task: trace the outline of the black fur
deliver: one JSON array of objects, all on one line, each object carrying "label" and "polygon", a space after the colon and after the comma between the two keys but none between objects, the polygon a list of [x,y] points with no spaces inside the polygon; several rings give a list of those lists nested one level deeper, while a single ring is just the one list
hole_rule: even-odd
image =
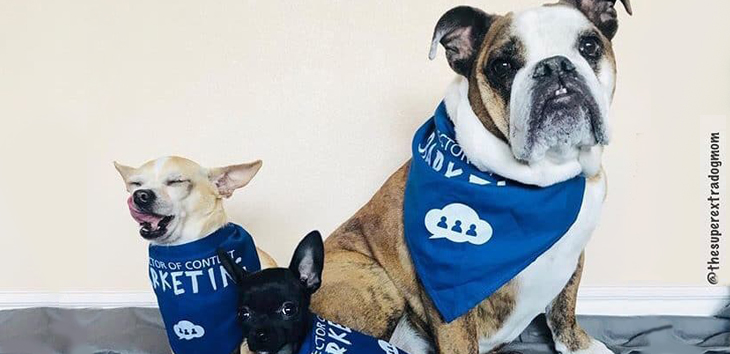
[{"label": "black fur", "polygon": [[460,6],[452,9],[445,13],[438,21],[432,37],[431,60],[435,52],[435,47],[439,41],[444,47],[446,51],[447,60],[454,71],[468,78],[472,70],[474,61],[486,34],[494,21],[494,17],[486,13],[479,9],[467,6]]},{"label": "black fur", "polygon": [[309,308],[312,294],[320,287],[324,258],[324,247],[320,233],[314,230],[302,240],[294,253],[289,268],[271,268],[252,273],[246,273],[241,267],[237,266],[227,254],[219,250],[218,254],[222,264],[235,282],[239,291],[238,315],[243,327],[243,335],[251,351],[276,353],[285,348],[289,348],[296,353],[309,331],[313,315]]},{"label": "black fur", "polygon": [[[615,6],[616,0],[561,0],[561,2],[574,6],[578,9],[610,40],[614,38],[618,30],[618,15]],[[620,0],[627,12],[631,15],[633,12],[630,0]]]}]

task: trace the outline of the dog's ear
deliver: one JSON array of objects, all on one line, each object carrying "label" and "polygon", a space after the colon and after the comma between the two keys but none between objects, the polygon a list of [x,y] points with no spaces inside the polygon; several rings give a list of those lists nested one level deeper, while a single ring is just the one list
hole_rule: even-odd
[{"label": "dog's ear", "polygon": [[121,176],[126,184],[130,175],[130,174],[134,172],[135,168],[117,163],[118,162],[114,161],[114,166]]},{"label": "dog's ear", "polygon": [[478,52],[489,29],[497,16],[488,14],[479,9],[467,6],[459,6],[448,11],[439,19],[435,27],[430,48],[429,59],[433,60],[437,54],[438,44],[441,43],[445,48],[447,60],[452,69],[465,77],[469,77]]},{"label": "dog's ear", "polygon": [[324,260],[324,248],[321,234],[317,231],[312,231],[300,242],[295,251],[290,264],[289,268],[300,280],[305,287],[313,294],[321,285]]},{"label": "dog's ear", "polygon": [[221,248],[217,248],[217,254],[219,259],[224,268],[234,282],[239,285],[242,284],[243,278],[248,274],[242,267],[238,266],[232,258]]},{"label": "dog's ear", "polygon": [[[572,6],[580,10],[609,40],[612,40],[618,31],[618,15],[615,6],[616,0],[561,0],[560,3],[567,4]],[[633,12],[630,0],[620,0],[627,12],[632,16]]]},{"label": "dog's ear", "polygon": [[208,176],[210,180],[217,188],[220,195],[227,198],[231,196],[235,190],[245,186],[252,180],[262,166],[262,160],[257,160],[253,162],[241,164],[209,169]]}]

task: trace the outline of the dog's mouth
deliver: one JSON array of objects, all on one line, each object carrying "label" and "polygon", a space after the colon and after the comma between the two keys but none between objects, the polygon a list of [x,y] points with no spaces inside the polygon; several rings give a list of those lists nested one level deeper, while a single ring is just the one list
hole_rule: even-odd
[{"label": "dog's mouth", "polygon": [[563,157],[567,157],[578,149],[606,143],[605,127],[598,105],[590,90],[582,80],[571,78],[539,83],[534,90],[532,96],[532,104],[526,126],[522,129],[515,129],[512,146],[515,157],[523,161],[536,161],[542,159],[549,150]]},{"label": "dog's mouth", "polygon": [[163,236],[168,232],[167,227],[174,218],[174,215],[160,215],[141,210],[135,205],[132,196],[128,200],[128,204],[131,216],[140,226],[140,234],[144,239],[153,240]]}]

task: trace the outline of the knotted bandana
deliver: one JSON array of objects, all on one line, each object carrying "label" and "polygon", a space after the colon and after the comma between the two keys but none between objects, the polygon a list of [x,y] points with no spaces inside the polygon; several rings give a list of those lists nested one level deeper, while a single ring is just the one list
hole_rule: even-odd
[{"label": "knotted bandana", "polygon": [[526,185],[477,169],[471,164],[456,140],[453,124],[447,114],[445,104],[441,103],[434,115],[417,131],[412,144],[412,159],[405,192],[404,209],[404,227],[406,243],[421,283],[445,321],[449,322],[466,313],[516,276],[559,240],[575,222],[581,207],[586,179],[580,176],[546,187]]}]

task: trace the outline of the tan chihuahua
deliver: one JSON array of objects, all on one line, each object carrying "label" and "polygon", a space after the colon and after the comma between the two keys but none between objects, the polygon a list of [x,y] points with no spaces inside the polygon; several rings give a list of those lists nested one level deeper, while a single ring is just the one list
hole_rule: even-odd
[{"label": "tan chihuahua", "polygon": [[[276,267],[274,259],[255,246],[251,236],[240,226],[229,223],[223,207],[223,199],[231,196],[235,190],[246,186],[258,172],[263,162],[259,161],[217,168],[205,168],[190,160],[180,157],[164,157],[145,163],[139,169],[115,163],[130,195],[127,202],[132,218],[140,224],[140,236],[149,241],[150,277],[173,351],[178,354],[197,353],[201,347],[219,352],[219,347],[225,347],[226,353],[231,353],[231,348],[239,349],[242,338],[235,338],[228,333],[239,333],[234,318],[228,318],[231,313],[235,318],[236,290],[228,285],[228,276],[215,255],[216,248],[224,247],[227,253],[238,258],[240,267],[252,270]],[[192,253],[187,261],[176,258],[184,252]],[[239,352],[248,353],[247,346],[243,345]]]},{"label": "tan chihuahua", "polygon": [[[223,199],[231,197],[234,191],[247,185],[262,167],[262,161],[258,160],[253,162],[216,168],[205,168],[186,158],[173,156],[160,158],[147,162],[137,169],[114,162],[115,166],[123,178],[130,196],[127,202],[132,216],[140,225],[140,236],[154,244],[167,245],[179,245],[198,240],[224,226],[228,221],[223,206]],[[266,253],[259,251],[262,263],[270,262],[273,267],[273,260]]]}]

